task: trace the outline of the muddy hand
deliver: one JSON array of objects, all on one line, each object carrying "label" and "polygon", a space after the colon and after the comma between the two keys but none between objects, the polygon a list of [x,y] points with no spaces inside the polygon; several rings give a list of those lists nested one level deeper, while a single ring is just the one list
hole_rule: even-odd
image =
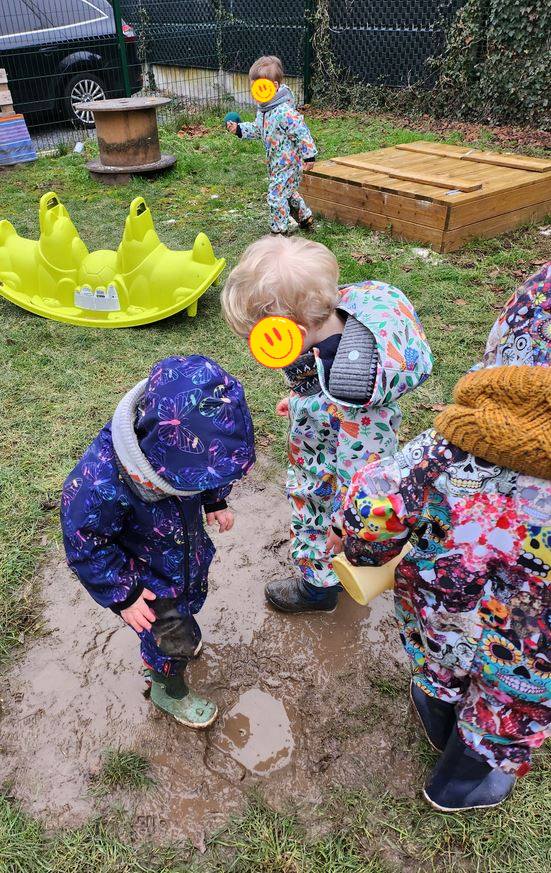
[{"label": "muddy hand", "polygon": [[151,630],[151,623],[155,621],[156,617],[154,613],[145,600],[152,600],[156,599],[156,594],[145,588],[139,598],[128,608],[121,610],[120,614],[124,621],[134,630],[139,633],[145,630]]},{"label": "muddy hand", "polygon": [[216,522],[218,523],[220,533],[229,531],[233,527],[234,521],[234,513],[229,509],[225,509],[214,512],[206,513],[206,519],[209,526]]}]

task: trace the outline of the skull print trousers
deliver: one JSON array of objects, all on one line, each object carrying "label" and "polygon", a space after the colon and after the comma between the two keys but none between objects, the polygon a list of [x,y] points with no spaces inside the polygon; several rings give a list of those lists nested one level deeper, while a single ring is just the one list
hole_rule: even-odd
[{"label": "skull print trousers", "polygon": [[413,668],[413,681],[426,694],[455,705],[458,730],[465,743],[487,759],[490,765],[521,777],[530,769],[532,749],[540,746],[551,733],[551,677],[548,646],[546,655],[541,646],[542,633],[548,636],[551,617],[549,587],[543,579],[539,591],[518,592],[516,599],[518,605],[512,620],[504,628],[502,618],[506,611],[495,592],[487,589],[474,610],[464,613],[448,610],[445,603],[434,606],[428,595],[397,574],[395,592],[395,607],[402,642]]}]

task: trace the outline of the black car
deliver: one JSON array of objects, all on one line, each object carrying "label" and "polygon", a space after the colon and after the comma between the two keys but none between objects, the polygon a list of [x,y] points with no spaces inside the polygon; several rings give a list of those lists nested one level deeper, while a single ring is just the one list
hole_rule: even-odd
[{"label": "black car", "polygon": [[[106,0],[0,0],[0,68],[6,69],[15,110],[29,116],[46,115],[52,120],[61,113],[80,126],[93,127],[93,113],[75,109],[76,104],[93,100],[126,96],[112,5]],[[142,76],[136,50],[136,37],[131,27],[123,22],[123,34],[128,62],[131,93],[135,93],[142,88]],[[28,119],[32,124],[36,119],[32,117]]]}]

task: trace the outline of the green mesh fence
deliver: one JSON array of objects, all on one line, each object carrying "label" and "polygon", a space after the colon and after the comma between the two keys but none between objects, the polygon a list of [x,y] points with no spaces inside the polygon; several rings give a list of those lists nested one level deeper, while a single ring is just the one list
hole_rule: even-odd
[{"label": "green mesh fence", "polygon": [[35,0],[0,0],[0,68],[6,69],[13,108],[24,114],[37,149],[59,147],[59,143],[71,143],[93,134],[93,116],[77,107],[80,102],[144,93],[171,96],[170,113],[213,107],[247,106],[251,104],[247,74],[250,64],[262,54],[275,54],[282,58],[288,81],[300,104],[311,97],[312,77],[316,76],[316,94],[323,93],[326,76],[328,85],[332,77],[400,88],[416,82],[430,85],[430,70],[426,60],[441,49],[445,24],[463,0],[273,0],[266,4],[253,0]]}]

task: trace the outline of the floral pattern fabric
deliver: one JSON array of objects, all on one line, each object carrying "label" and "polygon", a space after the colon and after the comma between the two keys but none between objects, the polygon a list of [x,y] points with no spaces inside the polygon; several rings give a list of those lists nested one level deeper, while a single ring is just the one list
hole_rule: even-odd
[{"label": "floral pattern fabric", "polygon": [[332,526],[340,528],[342,523],[341,505],[354,473],[368,462],[394,452],[397,447],[397,431],[402,418],[397,399],[424,381],[432,371],[432,356],[421,325],[412,305],[400,290],[380,282],[370,281],[341,288],[338,308],[349,317],[355,318],[372,331],[376,341],[378,362],[374,392],[369,402],[362,404],[347,403],[331,396],[326,385],[323,364],[314,349],[313,369],[317,391],[309,373],[303,374],[303,383],[309,386],[306,394],[290,392],[289,464],[287,480],[287,492],[291,508],[291,556],[307,582],[322,588],[338,584],[327,548],[328,531]]},{"label": "floral pattern fabric", "polygon": [[428,694],[456,705],[458,728],[466,744],[485,756],[491,765],[521,775],[529,769],[531,748],[541,745],[551,729],[551,482],[516,473],[468,454],[432,430],[421,434],[393,456],[369,465],[355,475],[344,506],[345,552],[354,564],[382,564],[399,554],[407,539],[413,546],[397,567],[395,579],[395,606],[404,648],[413,665],[414,681]]}]

